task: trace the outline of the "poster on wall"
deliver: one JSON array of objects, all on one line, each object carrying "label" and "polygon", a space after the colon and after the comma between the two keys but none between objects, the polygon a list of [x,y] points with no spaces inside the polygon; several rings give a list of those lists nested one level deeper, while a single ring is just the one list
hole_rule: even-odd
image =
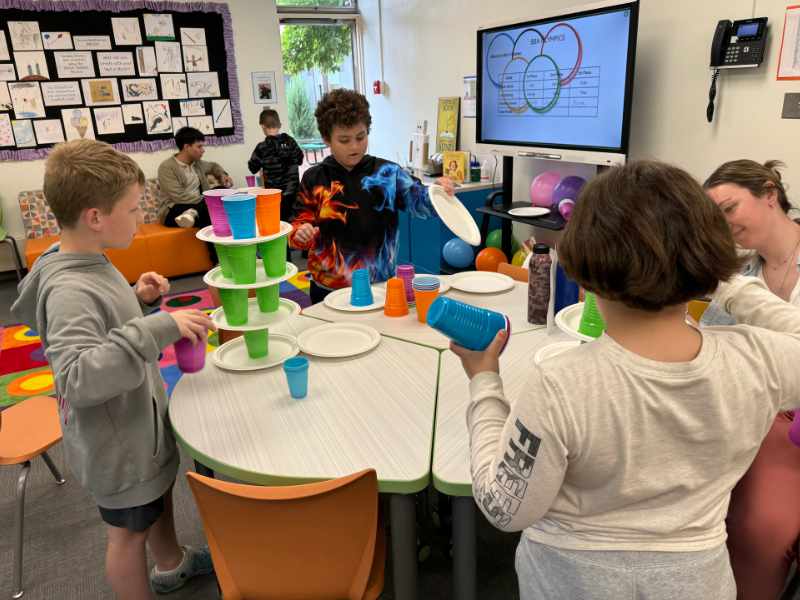
[{"label": "poster on wall", "polygon": [[122,111],[120,107],[108,107],[106,108],[97,108],[93,109],[97,133],[99,135],[105,135],[125,132]]},{"label": "poster on wall", "polygon": [[182,46],[183,52],[183,61],[186,72],[193,71],[198,72],[209,71],[209,62],[207,48],[206,46],[192,45],[184,45]]},{"label": "poster on wall", "polygon": [[53,144],[65,141],[61,121],[57,119],[34,120],[34,126],[36,138],[38,144]]},{"label": "poster on wall", "polygon": [[38,118],[42,118],[46,116],[45,109],[40,89],[38,82],[13,82],[8,85],[16,119]]},{"label": "poster on wall", "polygon": [[86,139],[95,139],[94,130],[90,110],[89,108],[74,108],[72,109],[61,109],[62,119],[67,140]]},{"label": "poster on wall", "polygon": [[99,76],[135,76],[136,74],[132,52],[97,52],[96,55],[98,66]]},{"label": "poster on wall", "polygon": [[7,83],[3,82],[0,82],[0,111],[11,111],[13,107],[10,96]]},{"label": "poster on wall", "polygon": [[164,42],[158,41],[154,43],[157,61],[157,68],[159,72],[179,72],[183,71],[181,55],[181,45],[176,42]]},{"label": "poster on wall", "polygon": [[112,18],[111,21],[115,44],[118,46],[131,45],[138,45],[142,44],[141,32],[138,18]]},{"label": "poster on wall", "polygon": [[54,52],[53,55],[55,60],[57,75],[59,79],[82,78],[90,78],[96,76],[94,65],[92,58],[92,53],[87,51],[72,51],[70,52]]},{"label": "poster on wall", "polygon": [[212,111],[213,125],[215,129],[221,129],[233,127],[233,122],[232,118],[231,105],[230,101],[226,99],[220,100],[212,100]]},{"label": "poster on wall", "polygon": [[117,78],[100,78],[96,79],[87,79],[81,80],[85,104],[90,106],[117,105],[121,103],[119,96],[117,82]]},{"label": "poster on wall", "polygon": [[147,133],[151,135],[171,132],[172,128],[171,115],[168,101],[149,101],[142,103],[146,128]]},{"label": "poster on wall", "polygon": [[188,126],[188,122],[186,117],[172,117],[172,123],[173,131],[176,132],[184,127]]},{"label": "poster on wall", "polygon": [[153,47],[139,46],[136,50],[136,57],[138,72],[139,76],[153,76],[158,74],[157,64],[155,50]]},{"label": "poster on wall", "polygon": [[125,102],[148,100],[158,100],[158,92],[155,78],[140,78],[138,79],[122,79],[121,82],[123,98]]},{"label": "poster on wall", "polygon": [[37,145],[31,120],[26,119],[24,120],[12,120],[12,127],[17,147],[31,147]]},{"label": "poster on wall", "polygon": [[777,80],[800,80],[800,5],[794,5],[786,8],[778,65],[778,69]]},{"label": "poster on wall", "polygon": [[13,51],[29,51],[42,50],[43,46],[38,21],[10,21],[7,23]]},{"label": "poster on wall", "polygon": [[277,103],[276,94],[275,76],[273,72],[252,72],[251,75],[254,102],[257,104],[272,104]]},{"label": "poster on wall", "polygon": [[458,142],[459,113],[460,101],[460,97],[441,97],[438,99],[437,118],[436,152],[443,152],[456,150]]},{"label": "poster on wall", "polygon": [[49,74],[44,51],[37,51],[35,52],[14,52],[14,60],[16,64],[17,72],[20,80],[24,81],[29,80],[35,80],[50,79]]},{"label": "poster on wall", "polygon": [[75,81],[58,81],[54,82],[42,82],[41,87],[42,94],[45,106],[61,106],[78,105],[83,104],[79,83]]},{"label": "poster on wall", "polygon": [[132,104],[123,104],[122,107],[124,124],[129,125],[140,125],[144,124],[142,108],[141,103],[134,103]]},{"label": "poster on wall", "polygon": [[161,84],[162,98],[167,99],[182,99],[188,97],[186,75],[182,73],[176,74],[160,74],[160,80]]},{"label": "poster on wall", "polygon": [[13,64],[9,63],[7,64],[0,64],[0,81],[12,81],[16,80],[16,72]]},{"label": "poster on wall", "polygon": [[165,41],[174,40],[175,36],[172,15],[170,14],[143,14],[146,40],[157,41]]},{"label": "poster on wall", "polygon": [[213,135],[214,133],[213,121],[211,116],[197,116],[195,117],[187,117],[189,126],[197,129],[206,135]]},{"label": "poster on wall", "polygon": [[209,72],[205,73],[187,73],[188,92],[189,98],[219,97],[221,95],[218,77],[216,72]]},{"label": "poster on wall", "polygon": [[205,107],[205,100],[187,100],[180,102],[180,111],[182,116],[202,116],[206,114]]},{"label": "poster on wall", "polygon": [[9,146],[14,146],[15,142],[13,134],[13,129],[11,125],[11,120],[8,114],[0,114],[0,147]]},{"label": "poster on wall", "polygon": [[104,35],[95,35],[93,36],[73,36],[74,46],[75,50],[112,50],[110,36]]},{"label": "poster on wall", "polygon": [[10,60],[10,57],[6,37],[4,30],[0,30],[0,61],[6,61]]},{"label": "poster on wall", "polygon": [[42,32],[42,38],[45,51],[46,50],[71,50],[73,46],[70,32],[64,31],[59,31],[57,32]]},{"label": "poster on wall", "polygon": [[206,46],[206,39],[205,30],[202,28],[180,28],[181,38],[181,43],[184,45],[199,45]]}]

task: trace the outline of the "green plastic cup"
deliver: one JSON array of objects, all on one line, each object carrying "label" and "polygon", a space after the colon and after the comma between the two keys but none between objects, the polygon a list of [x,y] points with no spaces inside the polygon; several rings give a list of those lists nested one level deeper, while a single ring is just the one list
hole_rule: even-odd
[{"label": "green plastic cup", "polygon": [[268,352],[268,332],[267,328],[262,330],[244,332],[244,337],[249,357],[253,359],[261,358],[267,356]]},{"label": "green plastic cup", "polygon": [[233,280],[233,272],[228,253],[229,246],[221,244],[215,244],[215,247],[223,277],[230,280]]},{"label": "green plastic cup", "polygon": [[256,289],[256,296],[260,312],[271,313],[279,310],[280,288],[279,284]]},{"label": "green plastic cup", "polygon": [[286,269],[287,235],[280,238],[259,244],[258,245],[267,277],[280,277],[286,274]]},{"label": "green plastic cup", "polygon": [[256,282],[256,244],[233,246],[228,246],[227,253],[229,262],[231,269],[234,282],[238,284],[248,284]]},{"label": "green plastic cup", "polygon": [[219,293],[226,319],[229,325],[243,325],[247,323],[248,319],[248,290],[235,290],[219,288]]},{"label": "green plastic cup", "polygon": [[583,310],[578,331],[582,334],[596,338],[601,336],[605,329],[605,324],[596,303],[595,295],[591,292],[587,292],[585,298]]}]

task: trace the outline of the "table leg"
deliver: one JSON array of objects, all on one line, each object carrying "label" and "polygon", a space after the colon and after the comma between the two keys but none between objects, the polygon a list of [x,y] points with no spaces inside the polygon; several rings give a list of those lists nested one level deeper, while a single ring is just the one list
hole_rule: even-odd
[{"label": "table leg", "polygon": [[453,578],[454,599],[462,600],[476,600],[476,513],[474,500],[471,496],[453,498],[453,559],[454,563]]},{"label": "table leg", "polygon": [[206,477],[214,478],[214,471],[196,460],[194,462],[195,472]]},{"label": "table leg", "polygon": [[415,499],[413,494],[390,494],[390,508],[392,559],[395,600],[417,600],[417,567]]}]

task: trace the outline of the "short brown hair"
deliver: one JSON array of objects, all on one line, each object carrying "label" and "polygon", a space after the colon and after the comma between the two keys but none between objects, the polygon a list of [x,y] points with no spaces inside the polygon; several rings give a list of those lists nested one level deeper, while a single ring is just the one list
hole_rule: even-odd
[{"label": "short brown hair", "polygon": [[613,168],[591,180],[580,193],[574,211],[558,246],[559,259],[568,276],[585,288],[609,300],[618,301],[633,309],[656,311],[713,293],[720,281],[728,280],[741,266],[730,230],[722,213],[697,182],[682,169],[654,161],[637,161]]},{"label": "short brown hair", "polygon": [[265,109],[260,113],[259,120],[259,124],[268,128],[281,128],[281,123],[279,115],[277,111],[273,109]]},{"label": "short brown hair", "polygon": [[62,229],[74,227],[84,209],[97,208],[107,214],[111,212],[114,206],[131,185],[137,183],[143,187],[145,180],[144,174],[136,162],[128,156],[117,151],[107,143],[92,140],[82,139],[56,145],[46,160],[43,190],[45,197]]},{"label": "short brown hair", "polygon": [[760,197],[774,189],[782,209],[786,214],[792,207],[788,200],[785,188],[782,182],[782,178],[778,168],[785,166],[781,161],[771,160],[762,165],[755,161],[746,159],[742,159],[727,162],[718,167],[708,178],[703,185],[706,190],[724,184],[733,184],[748,189],[753,195]]},{"label": "short brown hair", "polygon": [[364,95],[352,90],[342,89],[336,89],[325,94],[319,102],[315,111],[318,129],[323,139],[330,140],[334,126],[349,128],[363,123],[369,132],[372,120],[369,110],[369,104]]}]

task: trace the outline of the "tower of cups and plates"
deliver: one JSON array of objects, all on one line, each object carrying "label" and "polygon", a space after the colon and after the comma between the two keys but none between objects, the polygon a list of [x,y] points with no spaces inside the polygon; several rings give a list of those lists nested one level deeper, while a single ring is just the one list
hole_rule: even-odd
[{"label": "tower of cups and plates", "polygon": [[299,304],[280,296],[280,283],[297,275],[297,267],[286,260],[288,235],[291,231],[291,225],[280,220],[280,189],[252,188],[210,190],[203,193],[212,224],[196,233],[199,239],[214,245],[220,264],[205,274],[204,283],[218,290],[222,306],[210,316],[220,330],[243,332],[241,336],[221,344],[213,353],[213,361],[220,368],[231,370],[253,370],[276,366],[299,352],[295,336],[268,331],[300,312]]}]

